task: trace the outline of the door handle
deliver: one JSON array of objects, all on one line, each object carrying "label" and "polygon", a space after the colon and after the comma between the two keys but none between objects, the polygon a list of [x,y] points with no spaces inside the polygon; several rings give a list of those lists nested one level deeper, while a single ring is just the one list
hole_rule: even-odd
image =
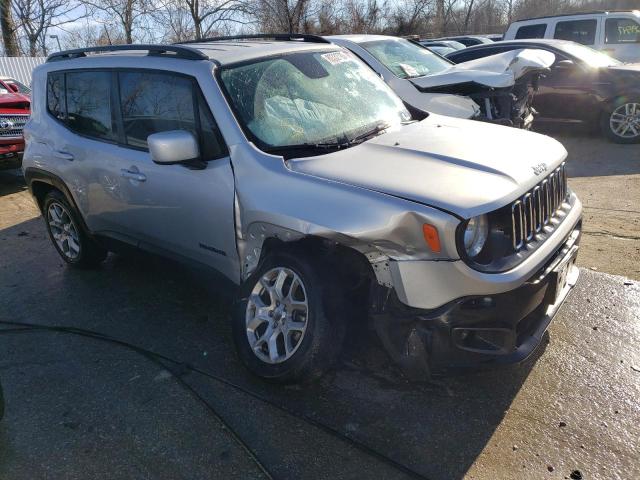
[{"label": "door handle", "polygon": [[71,154],[66,152],[56,150],[53,154],[55,158],[57,158],[62,160],[73,161],[75,157]]},{"label": "door handle", "polygon": [[140,172],[136,172],[125,169],[121,169],[121,175],[122,177],[137,181],[142,182],[146,181],[146,176]]}]

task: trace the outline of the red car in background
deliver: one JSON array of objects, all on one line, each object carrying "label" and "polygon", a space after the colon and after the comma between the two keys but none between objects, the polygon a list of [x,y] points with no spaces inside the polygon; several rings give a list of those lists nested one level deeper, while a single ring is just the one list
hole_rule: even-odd
[{"label": "red car in background", "polygon": [[0,76],[0,170],[4,169],[19,168],[21,164],[22,154],[24,147],[23,128],[30,116],[30,95],[31,91],[29,87],[11,78]]}]

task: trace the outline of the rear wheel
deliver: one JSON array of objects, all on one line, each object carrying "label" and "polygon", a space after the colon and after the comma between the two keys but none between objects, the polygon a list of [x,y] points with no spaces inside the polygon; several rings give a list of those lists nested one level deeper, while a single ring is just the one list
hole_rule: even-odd
[{"label": "rear wheel", "polygon": [[601,128],[605,136],[610,140],[616,143],[631,144],[640,142],[640,98],[626,98],[617,100],[608,110],[603,113],[601,120]]},{"label": "rear wheel", "polygon": [[106,258],[107,251],[96,243],[82,228],[79,219],[79,214],[59,191],[54,190],[45,195],[43,209],[48,233],[52,242],[62,259],[70,265],[82,268],[95,267]]},{"label": "rear wheel", "polygon": [[318,266],[303,256],[286,253],[277,253],[266,258],[251,277],[243,284],[233,316],[234,339],[241,360],[256,375],[269,380],[281,382],[306,381],[319,377],[336,359],[341,349],[345,328],[337,296],[333,294],[335,282],[331,282]]}]

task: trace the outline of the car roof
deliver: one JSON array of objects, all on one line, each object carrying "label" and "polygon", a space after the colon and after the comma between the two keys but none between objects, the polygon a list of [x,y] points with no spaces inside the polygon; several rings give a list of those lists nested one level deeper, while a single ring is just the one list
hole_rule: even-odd
[{"label": "car roof", "polygon": [[214,38],[169,45],[142,44],[101,46],[62,51],[51,54],[47,59],[47,63],[89,57],[143,57],[148,56],[194,60],[203,60],[208,59],[219,65],[234,64],[293,52],[339,50],[340,47],[320,37],[309,35],[303,35],[274,34],[272,35],[252,35]]},{"label": "car roof", "polygon": [[506,45],[518,45],[522,44],[541,45],[545,45],[550,47],[554,47],[558,48],[562,45],[573,43],[572,41],[556,39],[519,39],[513,40],[500,41],[489,43],[476,45],[468,47],[460,52],[473,50],[490,48],[495,46]]},{"label": "car roof", "polygon": [[596,11],[578,12],[561,14],[532,17],[524,18],[516,20],[511,23],[523,22],[533,20],[551,19],[552,18],[563,17],[589,15],[606,15],[614,13],[632,13],[636,15],[640,13],[638,10],[594,10]]},{"label": "car roof", "polygon": [[218,40],[188,43],[187,46],[198,50],[211,59],[222,65],[244,62],[266,57],[279,55],[290,52],[309,51],[317,51],[336,50],[340,48],[336,45],[328,43],[313,43],[294,40],[287,41],[262,39],[258,40],[248,40],[238,39],[236,40]]},{"label": "car roof", "polygon": [[347,40],[351,41],[355,43],[361,43],[370,41],[381,40],[399,40],[402,38],[398,37],[385,35],[365,34],[346,34],[342,35],[335,35],[325,36],[324,38],[328,40]]}]

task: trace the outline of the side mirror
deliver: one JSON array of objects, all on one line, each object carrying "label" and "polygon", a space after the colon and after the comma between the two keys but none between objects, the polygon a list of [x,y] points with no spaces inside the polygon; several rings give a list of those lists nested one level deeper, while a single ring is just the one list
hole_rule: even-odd
[{"label": "side mirror", "polygon": [[198,144],[193,134],[184,130],[175,130],[156,133],[148,136],[147,141],[152,160],[158,164],[174,164],[189,161],[197,160],[199,157],[199,149]]},{"label": "side mirror", "polygon": [[554,67],[558,69],[570,69],[574,67],[575,65],[573,61],[565,59],[557,62]]},{"label": "side mirror", "polygon": [[9,88],[15,93],[18,93],[19,91],[19,90],[18,86],[12,83],[8,83]]}]

